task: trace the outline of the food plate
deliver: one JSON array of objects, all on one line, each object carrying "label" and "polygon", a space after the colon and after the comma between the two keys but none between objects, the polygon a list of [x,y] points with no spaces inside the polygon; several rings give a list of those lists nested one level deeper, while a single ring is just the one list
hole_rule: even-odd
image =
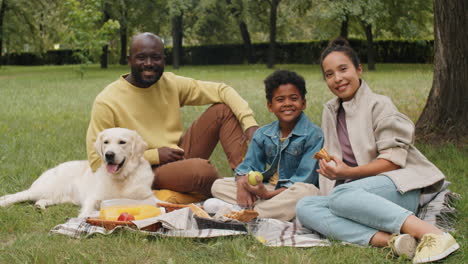
[{"label": "food plate", "polygon": [[[107,230],[111,230],[118,226],[127,226],[131,228],[137,229],[136,225],[130,221],[120,221],[104,220],[96,218],[88,218],[87,217],[86,222],[92,225],[104,227]],[[162,227],[162,223],[156,223],[151,225],[150,225],[143,228],[141,230],[149,231],[154,232],[158,230]]]}]

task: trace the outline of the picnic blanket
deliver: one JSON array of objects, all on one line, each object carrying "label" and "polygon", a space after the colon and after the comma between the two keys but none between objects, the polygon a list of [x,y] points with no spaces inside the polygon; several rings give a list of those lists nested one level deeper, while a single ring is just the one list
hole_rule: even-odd
[{"label": "picnic blanket", "polygon": [[[108,235],[118,230],[123,229],[135,232],[141,232],[148,235],[174,237],[205,238],[225,236],[246,235],[253,235],[262,243],[267,246],[313,247],[314,246],[330,246],[331,242],[316,232],[305,228],[296,220],[289,222],[268,218],[258,218],[246,224],[246,231],[230,230],[226,229],[200,228],[192,212],[189,208],[184,208],[155,217],[132,222],[139,228],[158,222],[162,224],[162,228],[155,232],[145,231],[128,227],[117,227],[111,230],[106,230],[105,228],[88,224],[83,218],[71,218],[66,223],[55,226],[50,232],[52,234],[59,234],[69,236],[75,238],[85,238],[97,234]],[[418,212],[418,217],[446,231],[453,231],[455,209],[453,207],[453,201],[459,199],[459,195],[450,192],[447,188],[430,199]]]}]

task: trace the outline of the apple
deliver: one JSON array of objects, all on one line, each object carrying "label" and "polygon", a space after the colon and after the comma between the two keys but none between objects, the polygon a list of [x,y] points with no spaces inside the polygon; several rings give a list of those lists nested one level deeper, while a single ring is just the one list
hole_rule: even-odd
[{"label": "apple", "polygon": [[256,177],[257,175],[261,182],[262,180],[263,182],[263,176],[260,172],[256,171],[250,171],[248,174],[248,180],[249,184],[250,184],[254,186],[258,184]]},{"label": "apple", "polygon": [[119,221],[131,221],[135,220],[135,217],[133,215],[126,213],[128,212],[125,212],[121,213],[117,219]]}]

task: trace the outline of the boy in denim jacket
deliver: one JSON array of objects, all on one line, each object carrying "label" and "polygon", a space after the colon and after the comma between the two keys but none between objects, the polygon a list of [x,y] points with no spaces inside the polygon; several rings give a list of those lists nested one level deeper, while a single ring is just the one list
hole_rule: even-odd
[{"label": "boy in denim jacket", "polygon": [[[320,128],[309,120],[303,111],[306,107],[306,89],[304,79],[294,72],[279,69],[264,80],[268,110],[274,113],[278,120],[259,128],[255,133],[244,160],[235,170],[236,177],[216,180],[212,187],[212,195],[216,198],[207,200],[206,205],[218,203],[218,207],[224,203],[220,199],[230,204],[236,204],[241,207],[252,208],[259,213],[259,217],[267,217],[287,221],[295,218],[295,206],[298,200],[304,197],[318,194],[318,175],[316,171],[318,167],[317,160],[312,158],[315,152],[319,151],[323,145],[323,134]],[[251,171],[260,171],[264,176],[263,181],[254,186],[248,183],[247,174]]]}]

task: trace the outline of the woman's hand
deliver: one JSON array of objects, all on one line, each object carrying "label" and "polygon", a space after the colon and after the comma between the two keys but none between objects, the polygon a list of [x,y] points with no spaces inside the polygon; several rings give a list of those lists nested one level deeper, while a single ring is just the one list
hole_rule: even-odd
[{"label": "woman's hand", "polygon": [[359,166],[355,167],[351,167],[345,164],[342,160],[338,159],[334,156],[329,156],[336,164],[336,166],[327,163],[325,160],[321,159],[319,162],[319,168],[317,172],[331,180],[358,179],[377,175],[389,171],[400,169],[400,167],[392,162],[384,159],[378,159],[366,164]]},{"label": "woman's hand", "polygon": [[248,181],[248,177],[244,175],[245,176],[238,176],[237,183],[237,204],[242,207],[253,208],[255,203],[257,199],[256,195],[252,193],[247,189],[245,188],[245,184],[249,185]]},{"label": "woman's hand", "polygon": [[319,162],[319,168],[317,172],[331,180],[339,180],[348,179],[350,176],[352,167],[349,166],[345,164],[342,160],[338,159],[334,156],[330,156],[331,159],[335,162],[336,166],[327,163],[324,159],[320,159]]}]

